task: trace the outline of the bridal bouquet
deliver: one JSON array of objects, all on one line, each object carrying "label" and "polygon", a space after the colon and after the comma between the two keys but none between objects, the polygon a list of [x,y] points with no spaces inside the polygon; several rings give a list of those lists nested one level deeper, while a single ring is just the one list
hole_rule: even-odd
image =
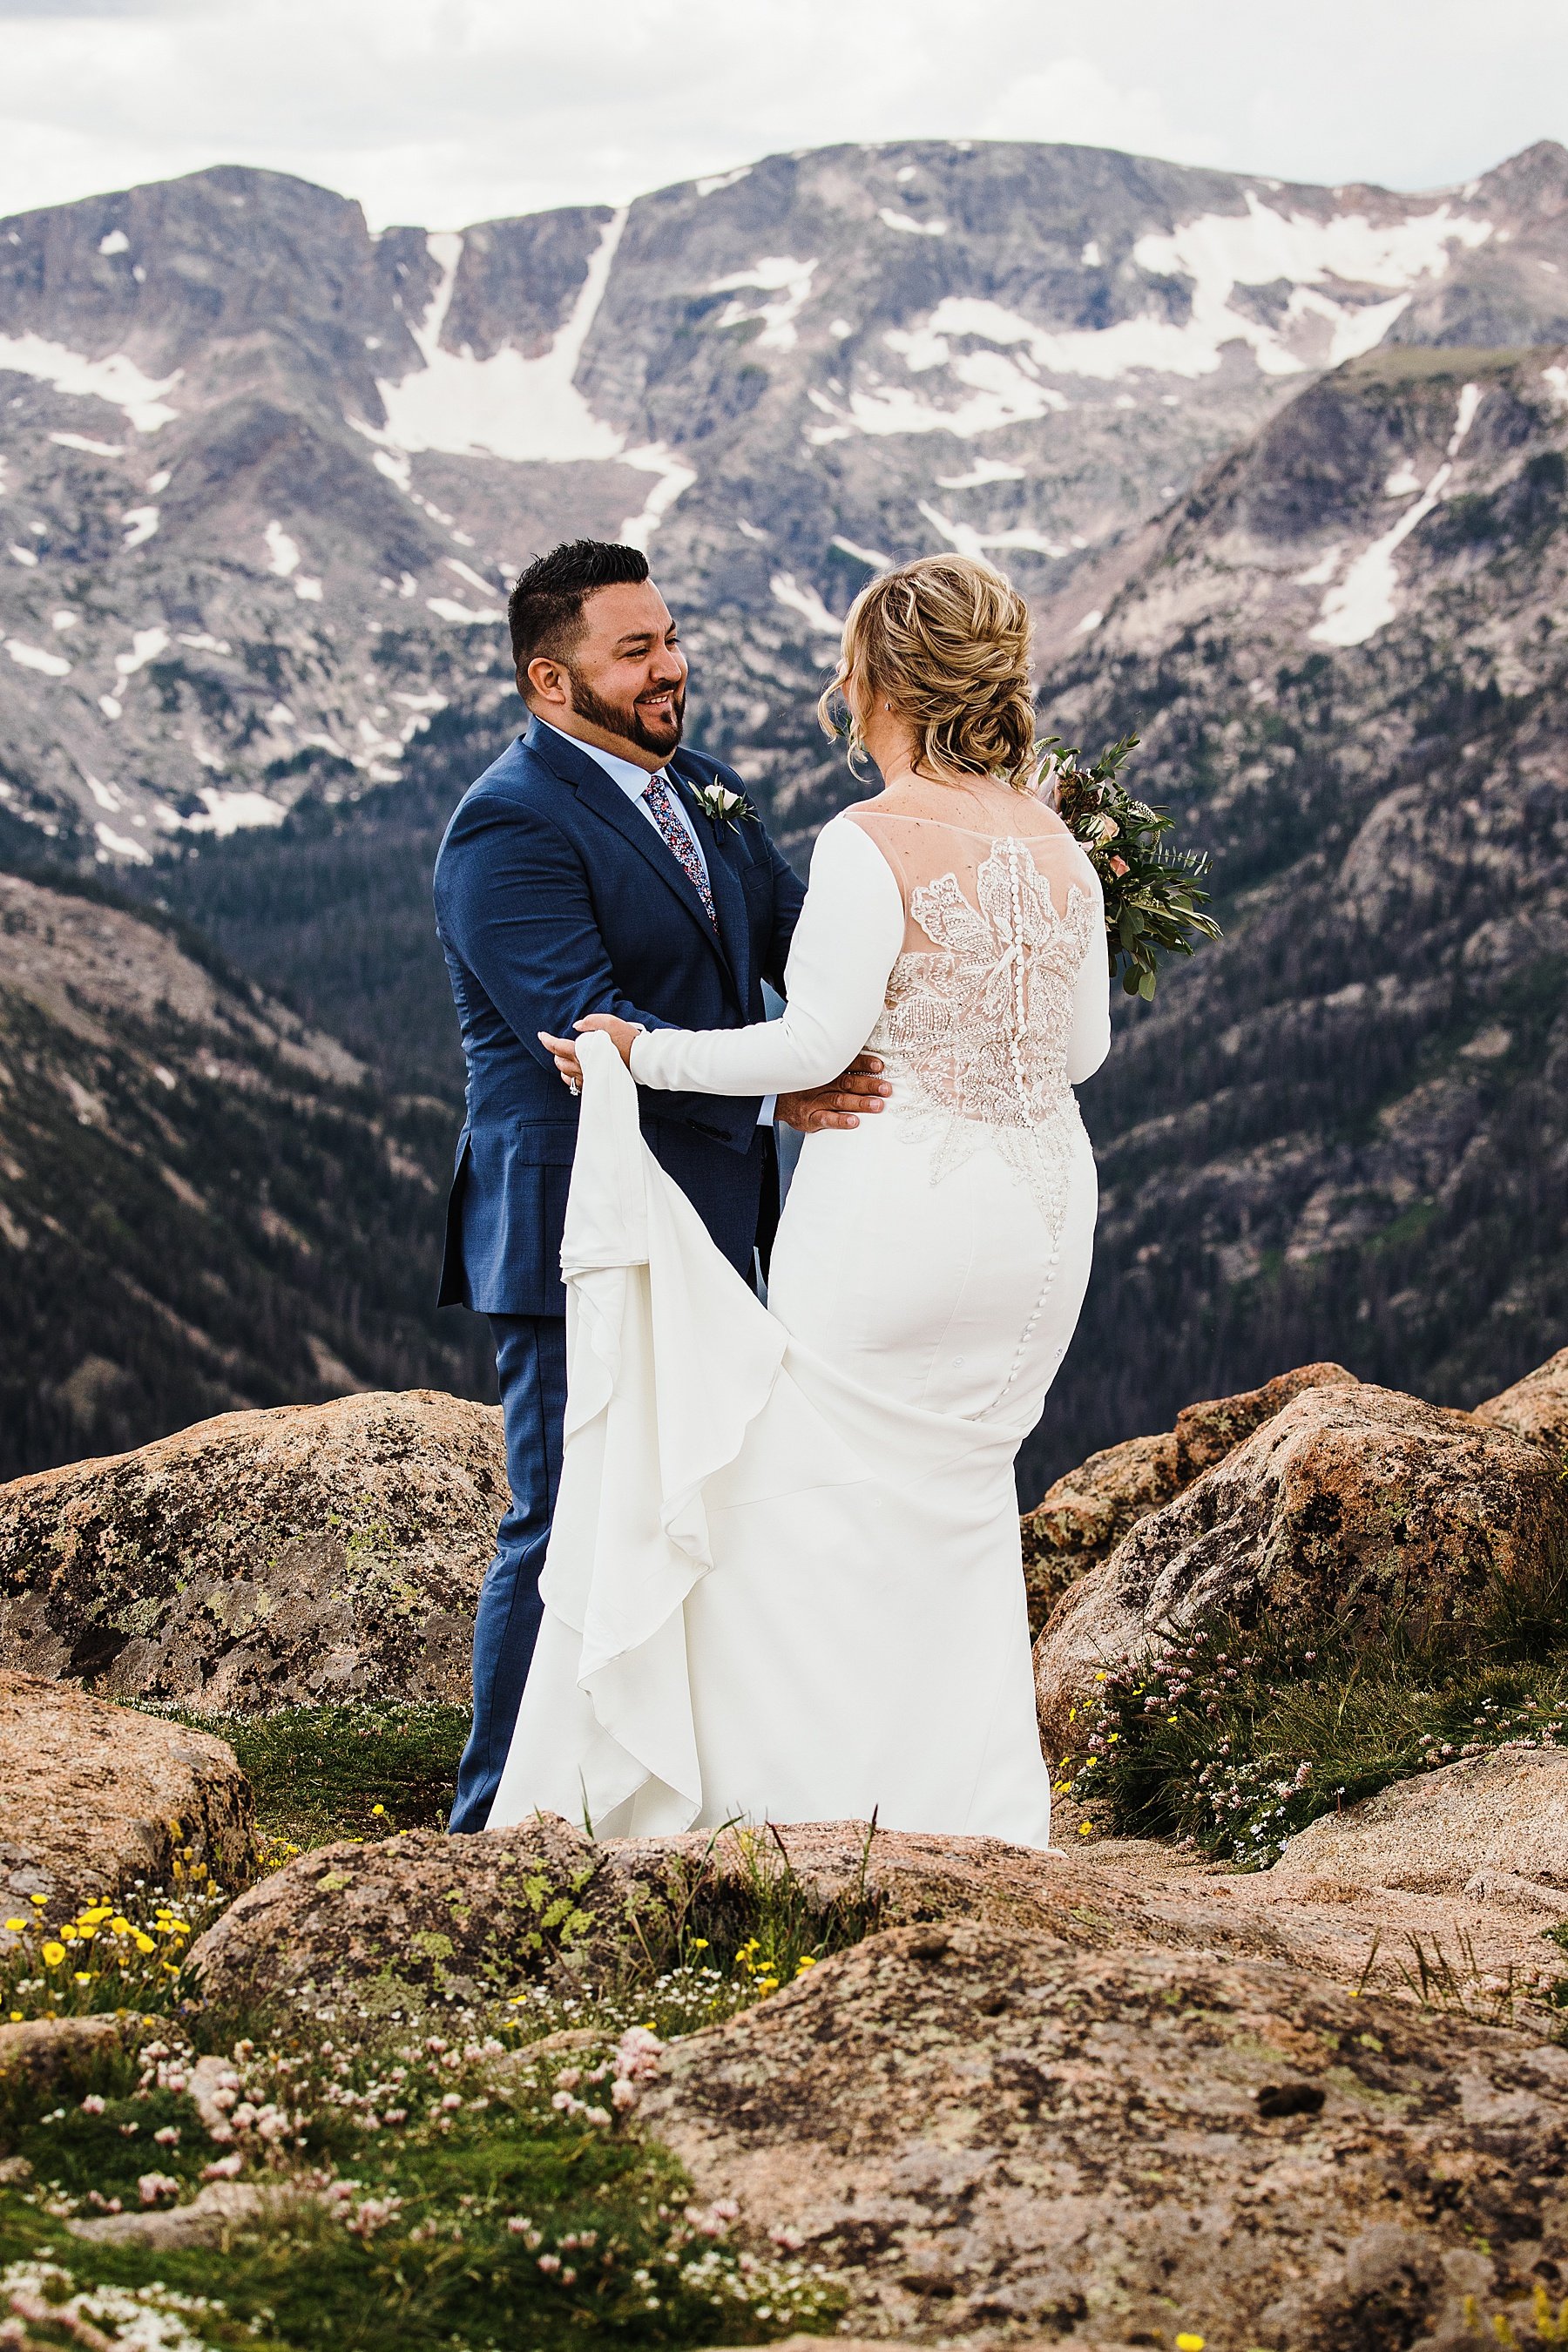
[{"label": "bridal bouquet", "polygon": [[1121,974],[1124,992],[1151,1002],[1155,994],[1158,958],[1173,952],[1191,956],[1202,941],[1221,937],[1218,923],[1205,911],[1210,894],[1199,886],[1211,863],[1205,853],[1175,851],[1167,841],[1174,824],[1167,813],[1131,797],[1120,772],[1140,740],[1131,735],[1106,750],[1087,768],[1078,750],[1060,748],[1058,738],[1043,744],[1042,790],[1052,791],[1058,811],[1089,856],[1103,888],[1110,975]]}]

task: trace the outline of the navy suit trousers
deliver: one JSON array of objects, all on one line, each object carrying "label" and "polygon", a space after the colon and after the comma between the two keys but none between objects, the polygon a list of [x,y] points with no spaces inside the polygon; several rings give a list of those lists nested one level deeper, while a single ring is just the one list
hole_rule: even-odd
[{"label": "navy suit trousers", "polygon": [[484,1829],[510,1746],[542,1615],[539,1587],[561,1473],[567,1373],[565,1316],[492,1316],[511,1503],[500,1526],[496,1553],[486,1573],[478,1607],[474,1636],[475,1720],[461,1762],[448,1828],[457,1833]]}]

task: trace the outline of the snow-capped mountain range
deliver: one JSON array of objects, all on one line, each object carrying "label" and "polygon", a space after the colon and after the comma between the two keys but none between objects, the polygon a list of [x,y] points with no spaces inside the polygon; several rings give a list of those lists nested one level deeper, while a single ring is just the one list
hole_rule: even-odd
[{"label": "snow-capped mountain range", "polygon": [[[702,739],[743,762],[788,832],[810,826],[826,773],[805,717],[848,596],[884,561],[949,545],[992,557],[1026,586],[1051,645],[1091,635],[1144,543],[1202,472],[1321,373],[1384,345],[1541,344],[1568,339],[1568,154],[1542,144],[1466,186],[1418,197],[1187,170],[1095,149],[957,142],[836,149],[783,157],[610,208],[576,208],[444,233],[397,227],[373,237],[355,204],[280,175],[227,168],[0,221],[0,812],[112,865],[279,820],[302,793],[342,799],[395,779],[436,712],[500,706],[510,688],[502,622],[505,581],[540,546],[583,530],[656,547],[659,577],[689,624]],[[1322,550],[1319,633],[1342,645],[1398,611],[1400,543],[1449,489],[1440,464],[1366,519],[1367,540]]]},{"label": "snow-capped mountain range", "polygon": [[[955,546],[1004,564],[1037,610],[1042,729],[1089,745],[1137,730],[1139,782],[1208,847],[1226,938],[1125,1018],[1087,1108],[1102,1182],[1095,1274],[1069,1369],[1025,1459],[1034,1488],[1089,1450],[1316,1356],[1455,1404],[1493,1392],[1563,1343],[1568,1315],[1568,152],[1543,143],[1466,186],[1418,197],[1201,173],[1090,149],[952,142],[787,155],[609,208],[372,237],[356,205],[294,179],[230,169],[0,222],[0,863],[36,873],[3,925],[24,963],[0,974],[0,1259],[24,1304],[20,1366],[0,1395],[14,1466],[140,1441],[193,1412],[391,1379],[474,1380],[479,1337],[427,1312],[459,1062],[427,898],[430,857],[450,804],[516,723],[502,614],[507,580],[533,551],[583,530],[647,545],[694,656],[693,734],[745,770],[797,861],[824,814],[854,792],[813,712],[850,595],[886,560]],[[198,1020],[171,992],[167,925],[79,912],[97,863],[121,890],[166,902],[200,971],[216,947],[233,964]],[[288,1055],[279,997],[360,1056],[360,1074],[307,1087]],[[125,973],[120,1013],[92,996],[73,942],[102,933]]]}]

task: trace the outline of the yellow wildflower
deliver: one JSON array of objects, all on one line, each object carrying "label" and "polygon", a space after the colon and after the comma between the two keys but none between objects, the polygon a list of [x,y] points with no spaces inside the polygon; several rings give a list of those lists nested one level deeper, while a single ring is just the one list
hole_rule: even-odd
[{"label": "yellow wildflower", "polygon": [[28,1898],[36,1907],[41,1908],[46,1906],[47,1898],[42,1894],[34,1894]]},{"label": "yellow wildflower", "polygon": [[138,1930],[133,1934],[137,1950],[144,1956],[154,1952],[156,1948],[155,1939]]},{"label": "yellow wildflower", "polygon": [[13,1917],[8,1919],[4,1923],[5,1928],[8,1932],[16,1933],[24,1930],[27,1923],[23,1917]]},{"label": "yellow wildflower", "polygon": [[23,2022],[23,2012],[16,2010],[10,2011],[9,2022]]},{"label": "yellow wildflower", "polygon": [[64,1961],[66,1955],[64,1944],[50,1939],[42,1946],[42,1957],[47,1966],[54,1967]]},{"label": "yellow wildflower", "polygon": [[384,1804],[378,1802],[372,1807],[373,1816],[383,1816],[386,1811]]},{"label": "yellow wildflower", "polygon": [[1092,1832],[1092,1823],[1087,1820],[1080,1822],[1078,1834],[1081,1837],[1089,1835]]},{"label": "yellow wildflower", "polygon": [[1185,2331],[1178,2334],[1175,2339],[1176,2352],[1205,2352],[1205,2339],[1201,2335]]},{"label": "yellow wildflower", "polygon": [[130,1921],[121,1915],[115,1915],[110,1921],[111,1931],[118,1936],[123,1936],[133,1932]]},{"label": "yellow wildflower", "polygon": [[90,1972],[76,1972],[74,1980],[79,1984],[89,1984],[93,1979]]},{"label": "yellow wildflower", "polygon": [[800,1957],[795,1972],[797,1977],[803,1975],[816,1964],[816,1957],[808,1953]]}]

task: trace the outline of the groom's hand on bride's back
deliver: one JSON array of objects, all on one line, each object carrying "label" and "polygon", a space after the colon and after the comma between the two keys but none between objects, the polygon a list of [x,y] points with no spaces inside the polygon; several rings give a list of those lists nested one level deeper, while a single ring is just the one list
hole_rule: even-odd
[{"label": "groom's hand on bride's back", "polygon": [[777,1098],[775,1114],[778,1120],[807,1135],[826,1129],[856,1128],[862,1113],[879,1113],[891,1087],[882,1077],[883,1062],[864,1053],[836,1081],[807,1091],[781,1094]]}]

